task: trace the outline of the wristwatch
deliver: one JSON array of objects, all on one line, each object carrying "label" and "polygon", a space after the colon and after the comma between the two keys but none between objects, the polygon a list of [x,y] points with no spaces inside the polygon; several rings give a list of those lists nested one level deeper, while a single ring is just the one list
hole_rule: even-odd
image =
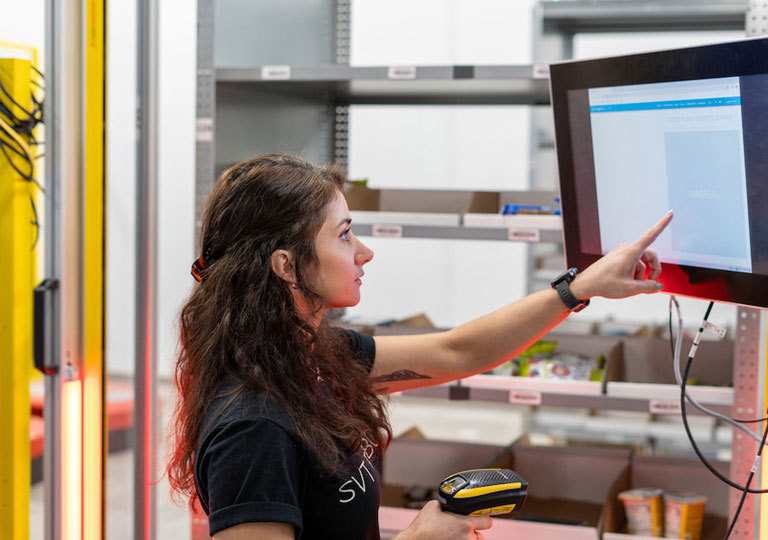
[{"label": "wristwatch", "polygon": [[552,288],[557,291],[562,301],[571,312],[579,312],[590,304],[590,299],[583,300],[576,297],[572,292],[570,288],[570,284],[576,276],[578,271],[574,266],[557,277],[551,284]]}]

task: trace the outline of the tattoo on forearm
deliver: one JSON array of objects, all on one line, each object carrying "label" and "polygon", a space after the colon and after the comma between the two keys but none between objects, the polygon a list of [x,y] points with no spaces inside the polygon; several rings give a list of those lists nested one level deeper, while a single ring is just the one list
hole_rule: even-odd
[{"label": "tattoo on forearm", "polygon": [[432,377],[414,372],[410,370],[400,370],[392,373],[374,377],[370,380],[374,382],[390,382],[423,379],[431,379]]}]

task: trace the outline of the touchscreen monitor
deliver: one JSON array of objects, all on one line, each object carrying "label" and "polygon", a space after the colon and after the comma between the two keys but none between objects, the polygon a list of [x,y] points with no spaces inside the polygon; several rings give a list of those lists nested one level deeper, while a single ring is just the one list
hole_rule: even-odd
[{"label": "touchscreen monitor", "polygon": [[620,243],[634,240],[671,208],[676,216],[654,245],[664,268],[660,279],[665,292],[750,306],[768,307],[768,38],[759,38],[720,44],[594,60],[567,62],[550,65],[551,96],[554,115],[566,258],[568,266],[583,268]]}]

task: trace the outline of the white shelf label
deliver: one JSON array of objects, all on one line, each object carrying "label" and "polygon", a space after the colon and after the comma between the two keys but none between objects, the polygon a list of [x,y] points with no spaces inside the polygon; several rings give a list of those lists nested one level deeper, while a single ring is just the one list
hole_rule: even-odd
[{"label": "white shelf label", "polygon": [[389,66],[388,71],[388,79],[404,79],[409,80],[416,79],[417,73],[417,68],[414,66]]},{"label": "white shelf label", "polygon": [[541,392],[521,391],[511,390],[509,396],[509,403],[515,404],[532,405],[541,405]]},{"label": "white shelf label", "polygon": [[213,118],[196,118],[196,142],[213,142]]},{"label": "white shelf label", "polygon": [[680,414],[681,410],[680,401],[678,400],[673,401],[661,400],[649,400],[649,412],[652,414]]},{"label": "white shelf label", "polygon": [[534,79],[549,79],[549,65],[545,64],[537,64],[533,66],[532,71],[532,75]]},{"label": "white shelf label", "polygon": [[511,241],[539,242],[540,238],[540,229],[525,229],[509,228],[508,231],[508,239]]},{"label": "white shelf label", "polygon": [[291,77],[291,66],[263,66],[261,69],[261,78],[264,80],[289,80]]},{"label": "white shelf label", "polygon": [[727,332],[726,329],[720,327],[708,321],[704,325],[704,330],[709,332],[717,336],[722,339],[724,338]]},{"label": "white shelf label", "polygon": [[403,235],[403,229],[402,225],[372,225],[372,236],[374,237],[397,238],[401,238]]}]

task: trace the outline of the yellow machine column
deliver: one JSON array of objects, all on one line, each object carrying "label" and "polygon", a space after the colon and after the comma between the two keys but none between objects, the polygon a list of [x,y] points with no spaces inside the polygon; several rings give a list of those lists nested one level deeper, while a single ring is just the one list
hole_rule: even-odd
[{"label": "yellow machine column", "polygon": [[[0,138],[3,151],[0,155],[0,253],[4,254],[5,261],[0,266],[0,416],[0,519],[0,536],[13,540],[27,540],[29,536],[30,458],[30,440],[29,435],[30,413],[29,379],[31,370],[33,334],[32,330],[33,248],[35,241],[35,220],[31,202],[35,195],[34,184],[23,176],[32,172],[30,163],[21,155],[30,140],[13,132],[8,119],[0,110]],[[22,118],[31,108],[31,68],[29,60],[11,59],[0,59],[0,81],[8,95],[3,92],[0,98],[15,117]]]}]

